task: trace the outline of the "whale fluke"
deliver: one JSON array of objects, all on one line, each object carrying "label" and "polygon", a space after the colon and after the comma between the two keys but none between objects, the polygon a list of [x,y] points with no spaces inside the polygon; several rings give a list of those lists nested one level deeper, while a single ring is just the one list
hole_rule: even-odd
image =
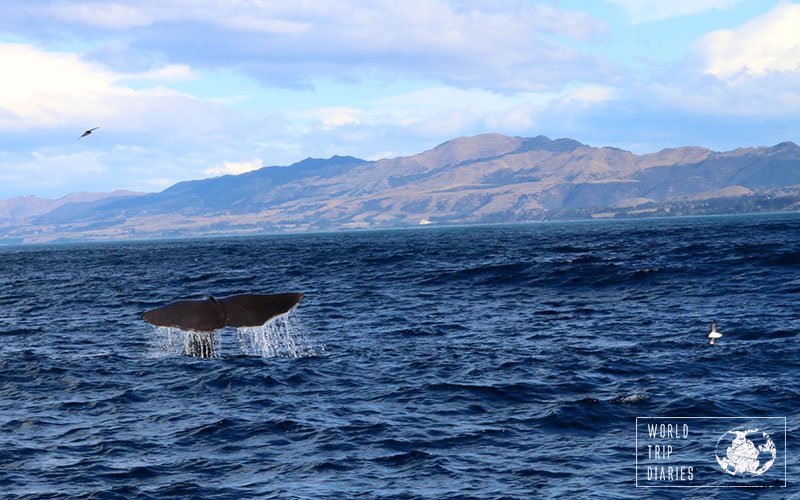
[{"label": "whale fluke", "polygon": [[289,311],[299,303],[304,296],[300,292],[268,295],[256,294],[246,294],[217,299],[210,296],[200,300],[182,300],[145,312],[141,318],[154,325],[198,332],[212,332],[225,326],[242,327],[263,325],[272,318]]},{"label": "whale fluke", "polygon": [[269,320],[274,317],[287,312],[297,305],[304,298],[303,294],[297,293],[284,293],[286,294],[263,295],[241,295],[220,299],[227,316],[227,326],[238,327],[259,326],[264,324]]},{"label": "whale fluke", "polygon": [[200,300],[182,300],[145,312],[141,317],[146,321],[156,326],[177,328],[186,331],[185,354],[196,357],[209,358],[214,356],[214,331],[226,326],[239,327],[254,327],[264,325],[272,318],[288,312],[302,300],[304,295],[300,293],[285,293],[268,295],[254,294],[237,295],[219,299],[209,296]]}]

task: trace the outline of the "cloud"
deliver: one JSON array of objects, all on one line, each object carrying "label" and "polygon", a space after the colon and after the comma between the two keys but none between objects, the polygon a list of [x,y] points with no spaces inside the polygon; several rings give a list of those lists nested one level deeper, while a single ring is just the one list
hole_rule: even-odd
[{"label": "cloud", "polygon": [[617,99],[619,97],[619,93],[617,89],[609,86],[593,84],[589,84],[567,90],[557,101],[562,105],[574,105],[583,108],[596,104]]},{"label": "cloud", "polygon": [[206,169],[205,173],[210,176],[233,175],[237,175],[259,169],[263,167],[263,162],[259,159],[254,159],[238,162],[224,162],[219,166]]},{"label": "cloud", "polygon": [[359,108],[347,106],[334,106],[332,107],[321,107],[299,112],[293,115],[301,119],[312,120],[322,124],[325,128],[329,128],[360,124],[359,116],[364,112]]},{"label": "cloud", "polygon": [[125,30],[127,43],[116,47],[115,59],[131,60],[159,53],[160,60],[202,68],[236,68],[268,84],[295,87],[308,87],[320,78],[363,78],[378,74],[437,80],[445,84],[507,91],[540,90],[576,80],[598,81],[609,77],[615,70],[601,58],[582,49],[584,43],[603,39],[609,33],[605,23],[583,12],[519,0],[500,0],[493,2],[430,0],[425,2],[310,0],[294,2],[237,0],[224,3],[207,0],[144,0],[136,2],[118,2],[102,8],[93,2],[61,2],[30,7],[25,4],[0,7],[0,23],[11,33],[24,26],[27,36],[49,37],[53,29],[86,39],[105,40],[116,31]]},{"label": "cloud", "polygon": [[[683,138],[684,143],[697,143],[701,137],[712,138],[717,145],[751,144],[754,137],[766,137],[761,144],[796,138],[800,131],[796,124],[800,109],[800,33],[800,5],[781,1],[769,11],[731,29],[714,31],[695,40],[681,59],[651,67],[651,75],[635,75],[614,89],[616,96],[611,102],[588,106],[585,113],[558,113],[568,123],[604,125],[624,116],[628,126],[607,126],[608,130],[625,130],[626,138],[620,131],[619,143],[663,144],[663,137]],[[588,127],[578,125],[576,134],[592,135]],[[752,138],[745,137],[748,124]],[[709,3],[699,2],[698,6],[710,7]]]},{"label": "cloud", "polygon": [[800,70],[800,4],[782,2],[768,12],[755,18],[735,29],[714,31],[700,39],[694,46],[700,52],[705,64],[704,73],[723,79],[729,79],[739,76],[760,76],[770,72],[795,72]]},{"label": "cloud", "polygon": [[684,59],[666,67],[651,80],[631,89],[627,98],[643,112],[663,114],[667,109],[677,114],[744,120],[750,121],[754,130],[768,122],[774,122],[777,129],[786,130],[784,120],[795,120],[800,111],[800,95],[796,92],[800,84],[800,10],[800,5],[782,1],[771,10],[732,29],[714,31],[697,39]]},{"label": "cloud", "polygon": [[734,8],[742,0],[651,0],[647,1],[639,0],[606,0],[607,3],[611,3],[625,10],[631,21],[635,24],[705,13],[715,10],[725,10]]},{"label": "cloud", "polygon": [[[369,158],[409,154],[418,152],[455,137],[486,132],[497,132],[515,135],[538,135],[545,132],[560,136],[558,130],[566,120],[579,114],[589,108],[618,98],[617,89],[598,85],[575,85],[558,92],[530,92],[511,94],[489,92],[481,89],[463,89],[455,87],[430,87],[387,97],[367,100],[348,108],[316,108],[287,111],[290,121],[295,123],[304,122],[308,125],[296,139],[311,155],[349,154]],[[334,111],[357,117],[357,122],[343,123],[336,127],[327,126],[324,119]]]},{"label": "cloud", "polygon": [[712,76],[687,75],[684,81],[676,81],[652,83],[647,86],[648,99],[699,115],[703,114],[732,117],[748,117],[754,120],[754,125],[769,119],[793,118],[800,114],[800,94],[796,91],[800,84],[800,74],[784,75],[772,73],[731,82],[718,79]]},{"label": "cloud", "polygon": [[22,129],[49,128],[71,126],[77,128],[99,123],[113,124],[118,130],[131,131],[142,130],[166,119],[173,105],[185,109],[190,97],[159,86],[143,90],[136,90],[121,84],[121,80],[143,80],[158,84],[161,80],[172,80],[178,77],[187,78],[192,71],[184,66],[168,66],[141,73],[115,73],[97,64],[82,60],[77,54],[64,52],[48,52],[29,45],[0,43],[0,61],[7,70],[0,82],[0,131],[16,131]]},{"label": "cloud", "polygon": [[130,81],[168,83],[180,82],[197,79],[201,76],[186,64],[171,64],[140,72],[128,73],[121,73],[115,77],[116,81]]},{"label": "cloud", "polygon": [[28,45],[16,44],[0,44],[0,61],[7,70],[0,82],[0,109],[5,113],[0,119],[0,130],[37,127],[50,127],[64,124],[82,115],[91,115],[91,122],[102,114],[101,108],[96,105],[98,98],[104,95],[123,96],[124,89],[113,88],[113,76],[99,66],[83,63],[76,54],[49,53]]},{"label": "cloud", "polygon": [[28,6],[23,10],[36,17],[45,17],[65,23],[87,27],[119,31],[162,23],[186,21],[201,21],[228,27],[235,30],[249,31],[265,33],[300,33],[311,28],[308,24],[275,18],[282,10],[279,6],[261,2],[232,1],[224,2],[199,0],[190,2],[182,0],[149,1],[145,0],[140,2],[116,3],[100,2],[62,1],[49,4]]},{"label": "cloud", "polygon": [[[61,194],[68,194],[63,191],[63,186],[76,178],[90,179],[101,177],[106,174],[107,170],[103,163],[102,153],[84,150],[71,152],[57,151],[52,148],[48,148],[25,155],[14,155],[7,153],[0,154],[0,163],[3,167],[0,177],[0,181],[7,189],[12,187],[18,192],[33,192],[37,193],[50,192]],[[0,187],[0,195],[6,190]],[[90,185],[86,185],[86,190],[90,189]]]},{"label": "cloud", "polygon": [[29,7],[30,11],[38,15],[47,16],[60,21],[116,30],[152,24],[152,19],[140,9],[134,6],[117,3],[101,2],[57,2],[50,5]]}]

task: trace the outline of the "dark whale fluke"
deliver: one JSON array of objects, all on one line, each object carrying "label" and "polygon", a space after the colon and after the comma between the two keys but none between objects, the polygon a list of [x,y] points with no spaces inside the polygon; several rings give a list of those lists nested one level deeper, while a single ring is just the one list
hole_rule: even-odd
[{"label": "dark whale fluke", "polygon": [[299,303],[304,296],[300,292],[268,295],[252,294],[237,295],[219,299],[209,297],[199,300],[181,300],[162,307],[145,312],[141,318],[154,325],[198,332],[212,332],[225,326],[242,327],[264,325],[269,319],[289,311]]},{"label": "dark whale fluke", "polygon": [[272,318],[288,312],[298,304],[304,296],[300,292],[268,295],[250,294],[239,295],[218,299],[209,296],[201,300],[181,300],[162,307],[145,312],[141,317],[146,321],[156,326],[177,328],[186,331],[185,354],[196,357],[209,358],[214,356],[214,331],[227,326],[237,327],[260,326],[265,324]]}]

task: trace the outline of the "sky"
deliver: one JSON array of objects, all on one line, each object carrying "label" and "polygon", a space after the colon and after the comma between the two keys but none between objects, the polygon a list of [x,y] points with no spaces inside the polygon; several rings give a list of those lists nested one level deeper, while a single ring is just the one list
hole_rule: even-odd
[{"label": "sky", "polygon": [[[308,157],[347,155],[373,159],[415,154],[453,138],[488,133],[522,136],[570,137],[593,146],[614,146],[641,154],[690,144],[720,151],[800,139],[800,2],[763,0],[291,0],[136,0],[75,1],[3,0],[0,11],[0,199],[26,195],[56,198],[73,192],[127,190],[158,192],[177,182],[243,172],[270,165],[287,165]],[[90,136],[77,140],[84,130],[99,126]]]}]

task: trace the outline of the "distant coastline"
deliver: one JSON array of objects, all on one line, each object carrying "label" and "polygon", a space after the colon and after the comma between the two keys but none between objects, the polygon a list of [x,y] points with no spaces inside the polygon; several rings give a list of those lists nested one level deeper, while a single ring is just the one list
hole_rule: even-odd
[{"label": "distant coastline", "polygon": [[43,241],[20,241],[0,240],[0,248],[65,246],[91,244],[104,245],[127,244],[138,244],[195,242],[222,239],[232,239],[298,237],[320,235],[377,233],[399,231],[421,231],[486,229],[532,225],[583,224],[632,223],[659,223],[714,219],[743,218],[800,218],[800,211],[774,211],[772,212],[752,212],[654,216],[607,218],[551,219],[511,222],[479,223],[429,225],[415,225],[391,227],[376,227],[356,229],[348,228],[300,231],[268,232],[252,234],[226,234],[173,236],[133,239],[72,239],[66,238]]},{"label": "distant coastline", "polygon": [[769,147],[741,148],[723,153],[697,147],[674,148],[640,156],[614,147],[593,147],[569,138],[552,139],[542,136],[528,138],[488,134],[455,139],[416,155],[373,161],[346,156],[304,160],[286,167],[265,167],[246,173],[178,183],[159,193],[114,192],[110,193],[76,193],[53,201],[29,196],[0,201],[0,244],[46,243],[60,241],[122,241],[348,230],[572,220],[643,218],[800,211],[800,146],[788,141]]}]

